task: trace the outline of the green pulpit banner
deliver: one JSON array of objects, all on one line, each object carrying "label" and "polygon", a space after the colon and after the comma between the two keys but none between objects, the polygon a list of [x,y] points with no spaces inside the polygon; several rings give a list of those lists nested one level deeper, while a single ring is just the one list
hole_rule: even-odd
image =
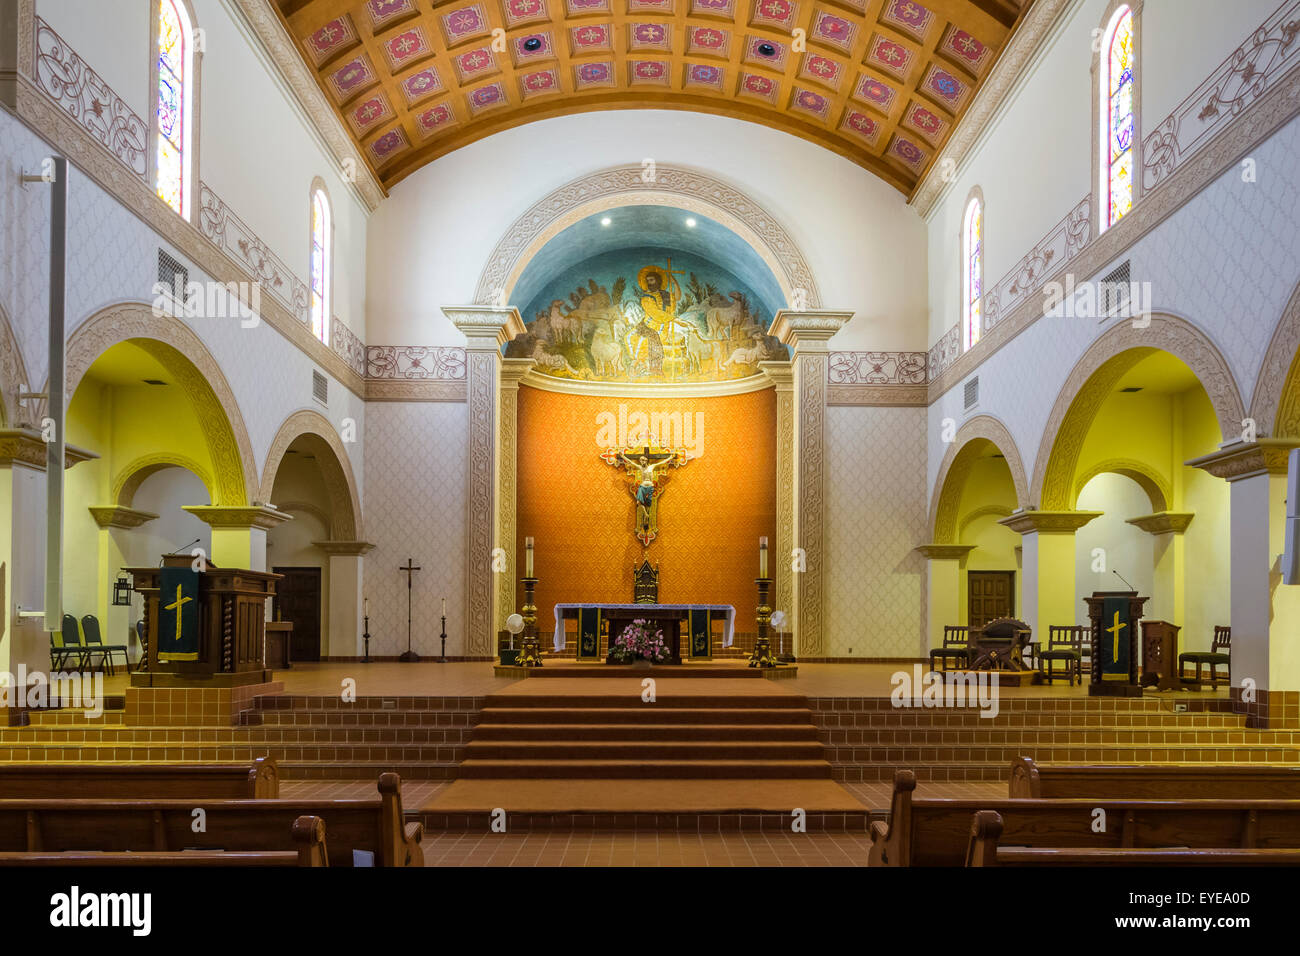
[{"label": "green pulpit banner", "polygon": [[163,567],[160,573],[160,592],[158,606],[158,650],[157,657],[159,661],[196,661],[199,657],[199,573],[190,567],[179,568]]},{"label": "green pulpit banner", "polygon": [[706,609],[690,609],[689,614],[689,657],[697,659],[712,659],[711,641],[710,611]]},{"label": "green pulpit banner", "polygon": [[1099,663],[1103,680],[1128,681],[1130,677],[1131,620],[1130,616],[1131,600],[1129,596],[1107,597],[1103,600],[1101,624],[1098,646]]},{"label": "green pulpit banner", "polygon": [[601,621],[601,614],[599,608],[588,607],[579,609],[578,620],[578,638],[576,652],[576,659],[581,660],[601,660],[600,647]]}]

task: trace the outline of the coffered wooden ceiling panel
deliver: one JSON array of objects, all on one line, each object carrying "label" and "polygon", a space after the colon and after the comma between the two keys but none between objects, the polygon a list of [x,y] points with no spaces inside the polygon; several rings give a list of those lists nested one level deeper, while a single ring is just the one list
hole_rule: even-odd
[{"label": "coffered wooden ceiling panel", "polygon": [[941,148],[1033,0],[847,0],[306,0],[274,0],[280,16],[365,158],[387,188],[441,155],[504,129],[562,114],[621,108],[686,109],[738,117],[786,131],[843,155],[910,195]]}]

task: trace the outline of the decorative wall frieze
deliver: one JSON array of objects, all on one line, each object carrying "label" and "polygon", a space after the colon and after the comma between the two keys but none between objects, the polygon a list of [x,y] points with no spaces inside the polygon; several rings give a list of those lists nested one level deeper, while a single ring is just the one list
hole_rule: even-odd
[{"label": "decorative wall frieze", "polygon": [[899,407],[925,407],[928,403],[928,391],[925,385],[908,386],[904,385],[831,385],[827,387],[826,400],[828,406]]},{"label": "decorative wall frieze", "polygon": [[467,401],[467,382],[464,378],[457,380],[402,380],[366,379],[365,396],[366,402],[442,402],[463,403]]},{"label": "decorative wall frieze", "polygon": [[365,348],[365,374],[368,380],[464,380],[466,375],[466,351],[463,347],[441,346],[372,346]]},{"label": "decorative wall frieze", "polygon": [[830,385],[924,385],[927,378],[927,354],[921,352],[831,351],[829,357],[828,373]]}]

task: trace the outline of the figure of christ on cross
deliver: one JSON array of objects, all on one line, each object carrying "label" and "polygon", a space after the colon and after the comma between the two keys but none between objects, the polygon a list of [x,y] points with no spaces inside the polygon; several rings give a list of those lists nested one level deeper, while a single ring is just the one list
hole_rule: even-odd
[{"label": "figure of christ on cross", "polygon": [[630,456],[627,450],[616,451],[610,450],[602,454],[601,458],[611,465],[622,464],[631,482],[631,492],[636,505],[636,521],[634,533],[643,546],[647,546],[657,535],[657,504],[667,476],[659,474],[660,469],[687,464],[685,455],[675,450],[667,449],[653,450],[648,444],[636,456]]}]

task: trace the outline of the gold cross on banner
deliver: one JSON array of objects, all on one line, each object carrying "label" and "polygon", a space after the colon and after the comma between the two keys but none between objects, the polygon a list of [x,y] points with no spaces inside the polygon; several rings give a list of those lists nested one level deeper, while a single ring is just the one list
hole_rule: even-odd
[{"label": "gold cross on banner", "polygon": [[1112,663],[1118,659],[1119,633],[1128,624],[1120,622],[1118,610],[1114,614],[1114,622],[1112,626],[1104,630],[1112,634],[1113,638]]},{"label": "gold cross on banner", "polygon": [[180,642],[182,638],[182,608],[184,604],[193,600],[191,597],[182,597],[182,585],[178,584],[176,590],[176,599],[174,603],[165,606],[165,610],[176,610],[176,626],[175,641]]}]

